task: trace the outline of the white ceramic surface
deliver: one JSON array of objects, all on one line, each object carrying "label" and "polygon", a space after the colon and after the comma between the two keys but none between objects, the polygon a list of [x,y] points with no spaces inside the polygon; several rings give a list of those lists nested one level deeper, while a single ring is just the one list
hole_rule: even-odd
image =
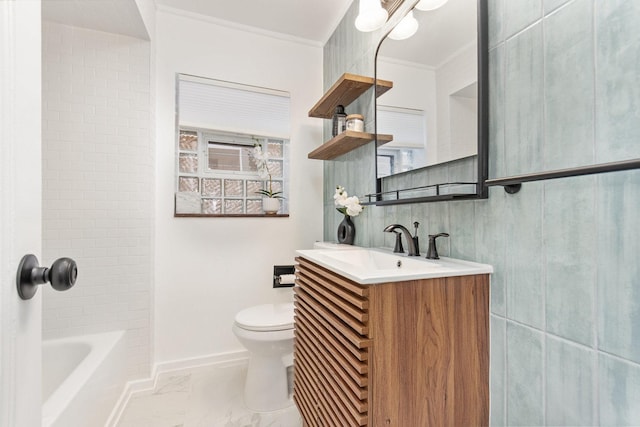
[{"label": "white ceramic surface", "polygon": [[237,313],[235,317],[235,323],[241,328],[253,331],[275,331],[280,330],[293,329],[294,309],[293,303],[282,303],[280,304],[265,304],[247,308]]},{"label": "white ceramic surface", "polygon": [[43,353],[42,382],[43,386],[42,419],[42,426],[49,427],[104,425],[124,385],[126,378],[125,347],[124,330],[104,333],[79,336],[43,341]]},{"label": "white ceramic surface", "polygon": [[[232,329],[236,337],[250,353],[250,356],[244,390],[244,403],[250,409],[257,412],[267,412],[279,410],[293,405],[293,401],[290,395],[287,374],[287,368],[292,364],[293,342],[294,337],[293,322],[293,303],[271,304],[248,308],[238,313]],[[249,327],[244,329],[243,324]]]},{"label": "white ceramic surface", "polygon": [[351,250],[339,251],[328,249],[296,250],[297,254],[317,264],[327,268],[360,284],[371,284],[383,282],[394,282],[412,280],[493,273],[493,268],[489,265],[443,257],[438,260],[427,260],[424,256],[410,257],[405,254],[395,254],[387,250],[355,247]]},{"label": "white ceramic surface", "polygon": [[116,427],[172,427],[176,426],[191,427],[302,427],[302,422],[296,406],[291,406],[283,410],[266,413],[256,413],[250,410],[244,405],[243,398],[244,381],[247,370],[247,359],[236,360],[163,373],[158,376],[154,389],[142,391],[132,394]]}]

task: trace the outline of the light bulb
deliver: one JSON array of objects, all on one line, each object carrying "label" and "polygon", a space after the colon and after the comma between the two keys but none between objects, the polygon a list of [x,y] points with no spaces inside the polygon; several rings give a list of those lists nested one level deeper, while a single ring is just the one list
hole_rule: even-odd
[{"label": "light bulb", "polygon": [[437,9],[444,5],[448,0],[421,0],[416,4],[415,8],[422,11],[429,11]]},{"label": "light bulb", "polygon": [[419,25],[413,14],[413,11],[410,11],[396,26],[389,34],[388,37],[394,40],[403,40],[408,38],[414,35],[418,29]]},{"label": "light bulb", "polygon": [[378,29],[382,27],[388,18],[388,12],[381,5],[380,0],[359,0],[359,13],[355,21],[355,25],[358,30],[364,32],[370,32]]}]

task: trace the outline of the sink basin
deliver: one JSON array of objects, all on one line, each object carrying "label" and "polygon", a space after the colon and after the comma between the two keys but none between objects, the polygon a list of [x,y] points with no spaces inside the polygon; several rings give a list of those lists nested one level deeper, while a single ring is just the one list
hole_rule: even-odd
[{"label": "sink basin", "polygon": [[354,247],[350,250],[319,249],[307,250],[297,250],[297,254],[317,264],[329,269],[361,284],[368,284],[456,276],[491,273],[493,271],[491,266],[466,261],[443,257],[438,260],[428,260],[423,257],[411,257],[401,254],[395,254],[387,250]]},{"label": "sink basin", "polygon": [[397,254],[365,249],[356,249],[354,250],[337,252],[329,250],[319,255],[330,258],[338,262],[344,263],[354,267],[366,269],[371,271],[386,270],[391,270],[395,272],[401,269],[403,272],[408,270],[415,271],[430,270],[441,266],[435,262],[424,262],[413,257],[401,256]]}]

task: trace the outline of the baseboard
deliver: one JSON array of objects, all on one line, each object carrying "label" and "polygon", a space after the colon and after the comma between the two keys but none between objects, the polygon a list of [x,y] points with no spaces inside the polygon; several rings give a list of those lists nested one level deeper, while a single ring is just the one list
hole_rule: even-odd
[{"label": "baseboard", "polygon": [[246,350],[242,350],[232,352],[222,353],[204,356],[177,360],[159,363],[154,365],[152,373],[152,377],[154,378],[154,384],[159,374],[177,371],[211,365],[219,364],[241,360],[248,359],[250,353]]},{"label": "baseboard", "polygon": [[116,427],[129,401],[134,394],[153,390],[160,374],[185,370],[206,366],[228,363],[248,359],[249,355],[248,351],[242,350],[232,352],[222,353],[198,357],[176,360],[154,364],[150,378],[128,381],[124,386],[123,391],[119,398],[104,427]]}]

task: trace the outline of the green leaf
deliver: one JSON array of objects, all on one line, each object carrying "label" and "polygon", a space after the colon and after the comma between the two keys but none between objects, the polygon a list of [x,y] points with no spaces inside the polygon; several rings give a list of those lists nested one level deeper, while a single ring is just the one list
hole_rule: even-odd
[{"label": "green leaf", "polygon": [[281,191],[277,191],[273,192],[264,189],[256,190],[256,194],[259,194],[269,198],[285,199],[284,198],[281,194],[283,193]]}]

